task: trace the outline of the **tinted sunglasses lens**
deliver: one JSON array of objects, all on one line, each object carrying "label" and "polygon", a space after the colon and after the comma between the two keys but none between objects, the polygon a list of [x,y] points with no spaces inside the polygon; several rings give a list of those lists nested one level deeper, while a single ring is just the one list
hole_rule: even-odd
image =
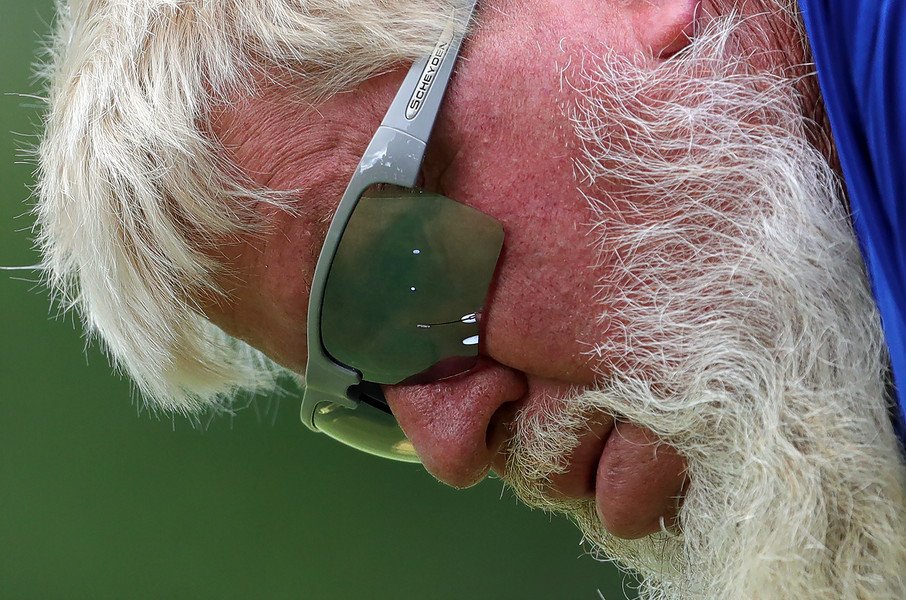
[{"label": "tinted sunglasses lens", "polygon": [[496,220],[476,210],[439,195],[402,191],[364,194],[350,218],[331,267],[325,288],[321,319],[321,331],[324,348],[336,361],[359,370],[363,380],[382,384],[413,383],[436,380],[469,370],[477,362],[479,326],[478,315],[485,301],[503,241],[503,228]]}]

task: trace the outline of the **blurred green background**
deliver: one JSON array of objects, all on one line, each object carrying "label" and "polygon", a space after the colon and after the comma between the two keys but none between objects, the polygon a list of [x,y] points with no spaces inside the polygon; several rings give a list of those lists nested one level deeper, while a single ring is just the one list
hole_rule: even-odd
[{"label": "blurred green background", "polygon": [[[468,491],[455,491],[440,485],[418,467],[371,459],[309,432],[297,421],[298,399],[259,400],[233,418],[218,418],[198,428],[181,418],[155,418],[140,410],[129,383],[115,376],[96,347],[87,347],[71,315],[59,318],[33,272],[0,272],[0,377],[0,598],[5,600],[100,599],[399,598],[564,599],[624,598],[623,579],[613,568],[583,555],[578,531],[566,521],[520,507],[498,480],[488,480]],[[51,0],[0,0],[0,190],[0,265],[34,265],[38,259],[31,247],[29,186],[33,165],[25,164],[17,149],[34,143],[41,102],[15,94],[41,94],[30,68],[54,17]]]}]

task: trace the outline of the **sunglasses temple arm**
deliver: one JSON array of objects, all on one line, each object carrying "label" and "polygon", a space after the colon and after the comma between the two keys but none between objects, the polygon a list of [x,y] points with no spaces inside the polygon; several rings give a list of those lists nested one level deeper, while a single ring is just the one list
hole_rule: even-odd
[{"label": "sunglasses temple arm", "polygon": [[475,6],[475,0],[468,1],[453,13],[431,53],[415,62],[406,76],[359,166],[360,170],[377,166],[385,156],[394,156],[398,162],[391,167],[395,174],[393,183],[406,187],[414,187],[424,156],[424,152],[460,50],[462,39]]}]

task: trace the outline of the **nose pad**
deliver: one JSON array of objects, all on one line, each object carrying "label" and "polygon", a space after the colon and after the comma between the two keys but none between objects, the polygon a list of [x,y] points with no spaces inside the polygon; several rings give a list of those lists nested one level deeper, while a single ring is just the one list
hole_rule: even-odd
[{"label": "nose pad", "polygon": [[447,380],[430,384],[383,386],[385,396],[390,407],[427,470],[435,477],[446,484],[460,488],[469,487],[483,479],[508,436],[500,431],[509,427],[508,420],[494,414],[513,414],[509,405],[523,399],[527,392],[527,385],[523,374],[486,358],[482,358],[472,371]]}]

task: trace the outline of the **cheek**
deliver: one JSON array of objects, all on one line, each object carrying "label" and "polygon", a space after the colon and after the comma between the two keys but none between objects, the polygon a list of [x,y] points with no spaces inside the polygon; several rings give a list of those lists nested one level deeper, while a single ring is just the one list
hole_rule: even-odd
[{"label": "cheek", "polygon": [[222,266],[218,276],[218,284],[225,296],[212,299],[204,305],[205,315],[227,333],[260,350],[277,363],[299,373],[304,372],[306,358],[307,308],[311,280],[324,234],[325,225],[317,221],[302,218],[271,210],[272,214],[264,215],[262,231],[245,235],[241,242],[221,245],[215,257]]},{"label": "cheek", "polygon": [[540,213],[537,218],[521,223],[506,224],[507,237],[495,284],[489,296],[485,323],[487,352],[498,361],[533,375],[576,384],[591,384],[594,380],[594,373],[585,353],[589,350],[587,343],[597,341],[603,333],[598,324],[601,308],[594,300],[598,278],[594,263],[594,255],[585,236],[577,228],[560,226],[575,221],[553,221],[557,217],[541,218]]},{"label": "cheek", "polygon": [[[438,139],[449,139],[452,152],[439,185],[448,196],[471,205],[502,221],[506,234],[504,249],[485,311],[484,351],[498,362],[533,375],[578,384],[592,384],[596,375],[586,352],[607,333],[607,324],[598,323],[606,309],[594,301],[603,268],[595,248],[596,237],[589,234],[595,216],[579,189],[574,170],[577,146],[568,114],[574,103],[573,92],[560,78],[571,54],[569,47],[597,47],[622,43],[613,24],[593,19],[577,24],[572,8],[563,13],[524,19],[525,11],[486,11],[487,31],[506,31],[505,35],[483,36],[480,30],[471,40],[445,104]],[[564,5],[581,4],[581,0],[568,0]],[[520,18],[508,20],[506,14],[520,14]],[[536,27],[542,21],[550,26]]]},{"label": "cheek", "polygon": [[578,341],[594,341],[597,337],[599,308],[593,301],[599,276],[593,238],[589,233],[593,215],[575,180],[567,119],[559,108],[556,94],[533,97],[513,108],[507,115],[484,115],[476,130],[482,134],[465,141],[465,150],[447,172],[449,193],[502,221],[506,235],[501,259],[485,313],[485,351],[501,363],[535,375],[586,385],[595,379],[583,352],[589,348]]},{"label": "cheek", "polygon": [[573,166],[577,147],[568,113],[574,104],[573,90],[562,74],[579,68],[576,57],[610,48],[630,55],[636,51],[622,2],[591,0],[494,0],[480,13],[479,25],[467,41],[429,146],[429,179],[445,194],[500,219],[506,232],[503,253],[485,311],[484,351],[500,363],[533,375],[578,384],[592,383],[596,377],[585,353],[608,332],[608,324],[599,324],[599,315],[610,311],[594,302],[602,267],[594,247],[596,239],[588,235],[594,216],[578,188]]}]

